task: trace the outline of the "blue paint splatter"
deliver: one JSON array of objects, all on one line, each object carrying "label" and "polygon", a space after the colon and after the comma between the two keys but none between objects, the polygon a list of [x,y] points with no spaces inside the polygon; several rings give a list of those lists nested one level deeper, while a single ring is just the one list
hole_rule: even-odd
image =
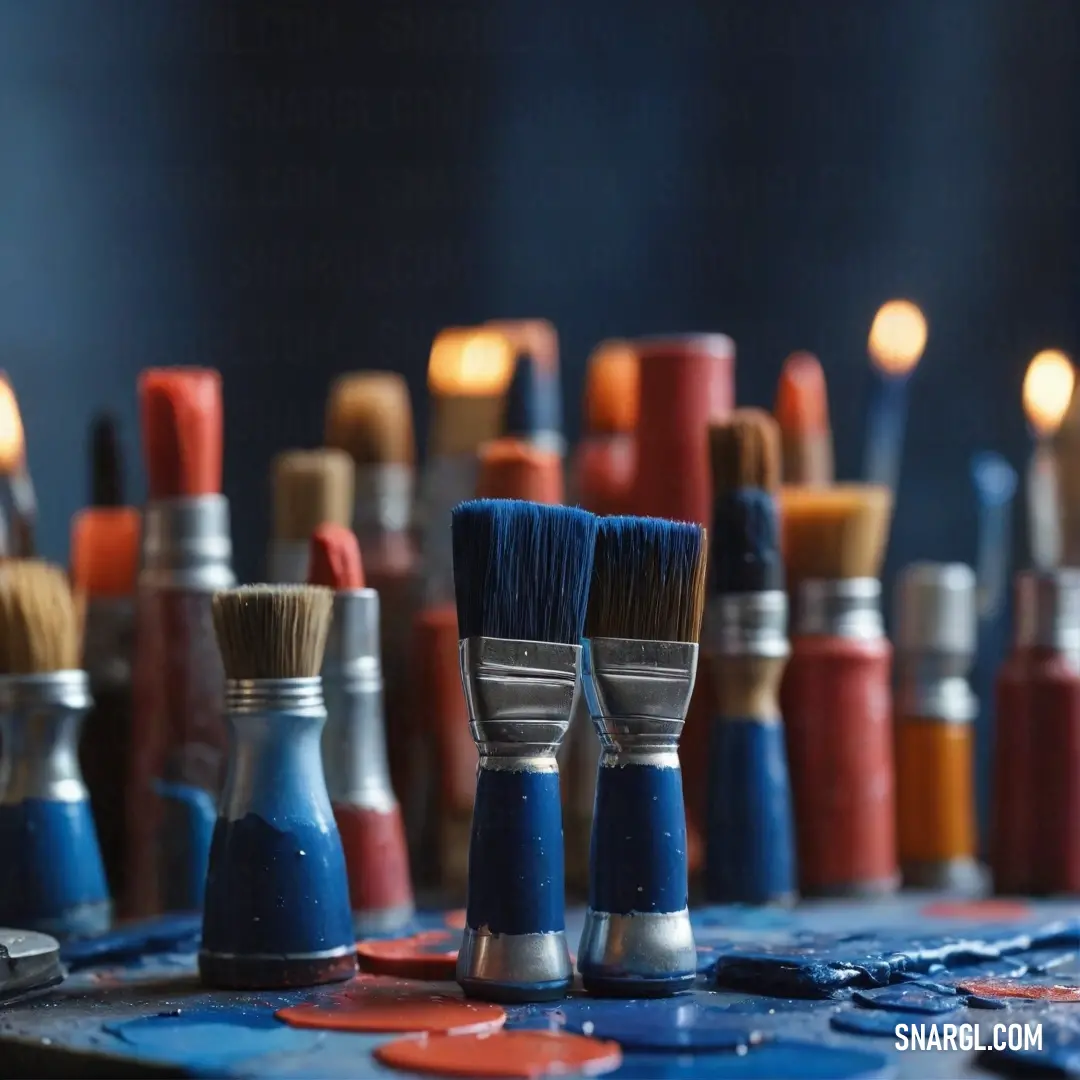
[{"label": "blue paint splatter", "polygon": [[619,1069],[605,1075],[614,1080],[737,1080],[854,1080],[859,1077],[880,1076],[887,1068],[890,1060],[882,1053],[799,1042],[778,1041],[762,1043],[744,1054],[678,1055],[635,1055],[625,1060]]},{"label": "blue paint splatter", "polygon": [[835,1030],[846,1033],[876,1037],[888,1037],[895,1040],[897,1024],[911,1024],[911,1015],[905,1012],[853,1008],[838,1012],[829,1019],[830,1026]]},{"label": "blue paint splatter", "polygon": [[61,958],[71,971],[78,971],[94,965],[118,965],[138,961],[161,953],[181,953],[193,956],[197,950],[201,931],[201,914],[185,915],[168,916],[140,923],[91,938],[66,942],[62,947]]},{"label": "blue paint splatter", "polygon": [[906,983],[899,985],[869,990],[859,990],[854,993],[854,1001],[867,1008],[926,1015],[937,1015],[953,1011],[960,1007],[962,1002],[949,987],[932,988],[933,984]]}]

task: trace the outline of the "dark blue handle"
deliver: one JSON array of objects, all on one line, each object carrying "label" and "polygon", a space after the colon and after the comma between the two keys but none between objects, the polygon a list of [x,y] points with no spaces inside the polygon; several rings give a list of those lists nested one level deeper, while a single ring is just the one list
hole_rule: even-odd
[{"label": "dark blue handle", "polygon": [[710,903],[736,903],[759,904],[786,900],[795,896],[796,882],[791,795],[783,726],[778,722],[727,718],[713,721],[710,733],[706,863],[706,895]]},{"label": "dark blue handle", "polygon": [[20,803],[0,806],[0,925],[38,930],[61,935],[97,934],[107,929],[110,916],[110,902],[95,825],[88,800],[69,802],[41,799],[27,799]]},{"label": "dark blue handle", "polygon": [[214,801],[206,790],[191,785],[155,781],[154,790],[164,801],[160,843],[161,851],[161,893],[165,912],[200,911],[203,905],[210,850],[217,816]]},{"label": "dark blue handle", "polygon": [[589,904],[592,911],[624,915],[636,912],[672,913],[687,908],[687,872],[686,829],[681,770],[676,766],[603,764],[598,768],[590,861]]},{"label": "dark blue handle", "polygon": [[467,911],[467,925],[474,930],[485,928],[493,934],[521,935],[565,930],[564,863],[560,784],[558,772],[516,771],[483,768],[479,769],[470,840]]},{"label": "dark blue handle", "polygon": [[304,956],[338,949],[354,942],[344,855],[336,826],[304,821],[269,822],[254,813],[237,820],[218,819],[213,835],[204,908],[203,949],[212,953],[283,958]]}]

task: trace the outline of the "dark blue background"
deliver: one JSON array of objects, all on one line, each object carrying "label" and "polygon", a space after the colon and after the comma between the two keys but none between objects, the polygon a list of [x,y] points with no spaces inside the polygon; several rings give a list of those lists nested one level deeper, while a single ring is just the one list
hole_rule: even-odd
[{"label": "dark blue background", "polygon": [[840,472],[852,476],[861,456],[866,330],[878,304],[894,294],[916,298],[931,320],[930,344],[914,385],[904,476],[891,559],[973,557],[974,510],[966,463],[973,449],[996,444],[1019,466],[1028,451],[1019,397],[1024,364],[1039,347],[1075,348],[1079,282],[1076,240],[1077,11],[1067,0],[963,0],[644,3],[628,0],[246,5],[158,0],[0,0],[0,363],[12,372],[23,405],[47,555],[66,558],[68,517],[86,498],[85,431],[94,407],[117,408],[136,458],[134,378],[144,364],[210,363],[224,371],[228,420],[226,486],[234,505],[239,572],[259,574],[268,514],[267,462],[276,449],[319,441],[325,390],[335,372],[363,366],[400,368],[411,378],[421,431],[428,342],[440,326],[503,315],[547,315],[561,331],[567,417],[576,432],[581,371],[589,348],[602,336],[686,329],[724,330],[738,341],[740,401],[769,404],[782,357],[796,346],[818,350],[830,379]]}]

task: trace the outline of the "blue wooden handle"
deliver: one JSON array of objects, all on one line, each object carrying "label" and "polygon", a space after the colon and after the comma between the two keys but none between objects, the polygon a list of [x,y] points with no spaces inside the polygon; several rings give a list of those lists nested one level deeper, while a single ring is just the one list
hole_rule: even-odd
[{"label": "blue wooden handle", "polygon": [[559,772],[479,768],[470,840],[466,923],[473,930],[487,929],[492,934],[518,935],[561,931],[565,930],[564,861]]},{"label": "blue wooden handle", "polygon": [[714,719],[710,733],[706,863],[706,890],[708,902],[760,904],[792,899],[796,890],[795,858],[790,784],[782,723],[750,719]]},{"label": "blue wooden handle", "polygon": [[95,825],[88,800],[72,802],[30,798],[19,803],[0,806],[0,925],[38,930],[59,935],[100,933],[107,929],[110,919],[110,902]]},{"label": "blue wooden handle", "polygon": [[672,913],[687,908],[687,866],[685,813],[681,772],[679,767],[615,763],[599,766],[593,819],[589,885],[589,907],[595,912],[627,915],[636,912]]}]

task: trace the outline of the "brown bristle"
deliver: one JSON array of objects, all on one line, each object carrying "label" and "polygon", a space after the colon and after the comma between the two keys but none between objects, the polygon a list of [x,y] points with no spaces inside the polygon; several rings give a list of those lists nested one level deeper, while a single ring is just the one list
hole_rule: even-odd
[{"label": "brown bristle", "polygon": [[0,566],[0,675],[26,675],[77,669],[80,662],[82,631],[82,611],[72,592],[67,575],[60,567],[39,560],[5,560]]},{"label": "brown bristle", "polygon": [[319,675],[332,615],[333,594],[329,589],[311,586],[252,585],[215,593],[212,604],[214,629],[226,676],[229,680],[259,680],[315,677]]},{"label": "brown bristle", "polygon": [[274,538],[281,541],[307,542],[316,527],[327,522],[346,526],[351,522],[354,508],[355,467],[352,459],[345,451],[337,449],[290,450],[280,454],[274,459],[273,470]]},{"label": "brown bristle", "polygon": [[832,580],[879,576],[888,538],[892,509],[892,494],[886,487],[851,484],[826,488],[782,487],[779,494],[782,544],[789,580],[793,582],[814,579]]},{"label": "brown bristle", "polygon": [[326,587],[338,591],[362,589],[364,585],[363,564],[358,540],[351,529],[335,524],[324,524],[315,529],[311,537],[308,581],[309,585]]},{"label": "brown bristle", "polygon": [[536,447],[517,439],[506,438],[492,441],[481,449],[476,498],[520,500],[555,506],[564,502],[564,482],[562,457],[555,452]]},{"label": "brown bristle", "polygon": [[780,476],[780,432],[776,421],[767,411],[754,408],[736,409],[726,420],[710,425],[709,436],[711,470],[714,496],[742,489],[758,489],[773,493],[778,489]]},{"label": "brown bristle", "polygon": [[347,452],[358,467],[392,464],[414,465],[416,457],[416,448],[412,407],[407,383],[401,375],[392,372],[366,371],[340,376],[332,386],[327,405],[325,440],[327,446]]}]

